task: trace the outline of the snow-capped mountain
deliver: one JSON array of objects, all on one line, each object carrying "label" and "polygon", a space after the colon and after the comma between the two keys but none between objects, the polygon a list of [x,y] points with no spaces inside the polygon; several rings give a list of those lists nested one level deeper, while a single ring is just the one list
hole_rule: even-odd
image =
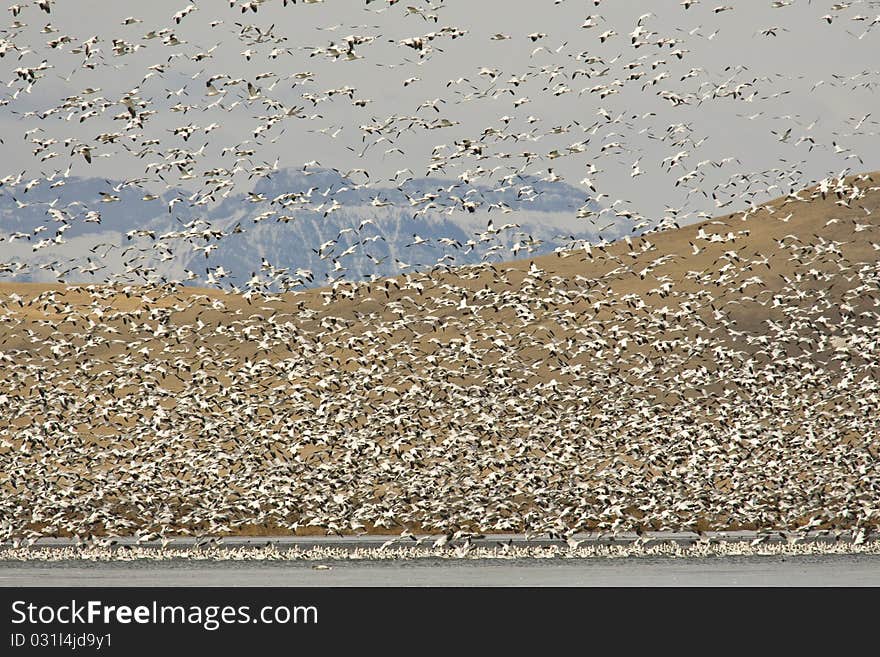
[{"label": "snow-capped mountain", "polygon": [[508,260],[546,253],[577,240],[616,239],[626,230],[623,222],[598,221],[599,206],[586,202],[586,193],[568,184],[521,177],[506,185],[467,184],[435,178],[410,179],[397,187],[360,186],[334,170],[300,171],[285,169],[260,179],[250,193],[231,195],[210,205],[194,204],[194,194],[174,188],[157,197],[139,187],[101,179],[69,178],[57,186],[44,181],[24,191],[25,182],[10,188],[0,200],[0,275],[2,279],[80,282],[183,280],[195,284],[244,285],[247,280],[276,289],[280,281],[299,280],[303,286],[321,285],[341,277],[354,280],[393,275],[445,265]]}]

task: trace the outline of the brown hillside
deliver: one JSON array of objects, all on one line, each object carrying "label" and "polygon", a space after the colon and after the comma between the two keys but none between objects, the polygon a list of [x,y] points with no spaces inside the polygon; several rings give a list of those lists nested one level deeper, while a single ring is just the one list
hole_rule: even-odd
[{"label": "brown hillside", "polygon": [[880,525],[880,323],[880,176],[864,175],[833,182],[825,195],[813,187],[756,209],[611,245],[510,263],[404,276],[370,285],[344,284],[294,295],[250,299],[211,290],[0,284],[0,521],[0,536],[287,532],[511,531],[560,532],[600,528],[824,528]]}]

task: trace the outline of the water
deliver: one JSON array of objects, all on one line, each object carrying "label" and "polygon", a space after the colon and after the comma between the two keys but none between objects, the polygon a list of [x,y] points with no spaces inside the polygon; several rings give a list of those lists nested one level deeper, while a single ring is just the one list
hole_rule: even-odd
[{"label": "water", "polygon": [[331,570],[317,570],[314,562],[196,562],[187,560],[116,562],[0,562],[0,586],[331,586],[844,586],[880,586],[880,555],[811,555],[807,556],[751,556],[747,557],[580,559],[464,560],[430,559],[386,561],[347,561],[321,562]]}]

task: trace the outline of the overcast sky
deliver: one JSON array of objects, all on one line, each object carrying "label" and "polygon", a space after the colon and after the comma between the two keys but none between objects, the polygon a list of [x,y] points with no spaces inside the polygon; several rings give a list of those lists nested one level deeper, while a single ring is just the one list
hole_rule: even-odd
[{"label": "overcast sky", "polygon": [[[483,183],[517,170],[546,177],[548,168],[574,186],[588,176],[608,205],[619,198],[624,206],[655,220],[668,206],[717,215],[730,190],[718,190],[718,203],[710,197],[714,186],[738,175],[784,168],[805,184],[833,173],[880,169],[877,99],[880,3],[852,1],[843,10],[832,10],[832,1],[795,0],[778,9],[768,0],[732,3],[733,9],[717,12],[717,0],[704,0],[686,10],[677,0],[651,2],[550,0],[409,2],[422,13],[413,13],[404,3],[337,1],[283,6],[281,0],[266,0],[256,14],[224,1],[202,1],[176,25],[171,17],[190,3],[170,0],[143,2],[77,0],[53,4],[50,16],[28,2],[18,16],[4,15],[26,25],[6,28],[2,38],[17,45],[0,60],[7,82],[0,118],[4,148],[0,177],[25,172],[23,182],[71,167],[71,175],[138,178],[172,146],[200,151],[198,172],[235,165],[235,155],[222,148],[242,144],[253,152],[246,167],[278,159],[281,167],[299,167],[311,160],[343,171],[366,166],[373,184],[388,185],[398,170],[411,169],[417,177],[427,173],[433,148],[466,139],[479,140],[489,126],[533,139],[487,139],[486,159],[459,158],[433,174],[454,179],[468,169],[501,167]],[[250,100],[244,84],[229,86],[220,106],[204,107],[221,98],[207,96],[205,81],[215,73],[248,80],[283,107],[303,107],[306,118],[290,117],[254,139],[253,130],[272,109]],[[97,135],[123,131],[123,94],[133,89],[155,113],[136,137],[99,145]],[[371,146],[361,126],[385,122],[391,117],[447,118],[453,126],[435,129],[411,128]],[[39,115],[89,87],[115,105],[80,122],[81,113],[66,110],[41,119]],[[354,49],[361,58],[350,61],[312,52],[340,42],[349,34],[374,38]],[[436,37],[424,57],[400,41],[446,28],[465,30],[464,37]],[[14,70],[38,65],[45,59],[48,65],[30,91]],[[93,145],[92,165],[59,142],[71,137]],[[275,38],[254,45],[241,37],[241,24],[254,24]],[[198,130],[187,142],[170,131],[177,127],[220,125],[208,134]],[[589,139],[583,152],[559,158],[546,157],[554,150]],[[95,36],[93,68],[83,68],[82,42]],[[677,186],[675,181],[708,159],[719,163],[733,157],[722,167],[703,164],[696,178]],[[249,191],[255,182],[245,171],[235,177],[235,192]],[[114,38],[139,47],[133,54],[113,55]],[[145,36],[164,27],[174,31],[175,43]],[[33,136],[59,140],[34,156]],[[199,189],[202,177],[181,181],[166,171],[166,181]],[[370,102],[359,108],[346,95],[326,93],[349,85],[354,98]],[[159,139],[155,154],[137,155],[145,139]],[[68,35],[71,42],[52,49],[46,42]],[[644,31],[636,48],[630,36],[640,23]],[[787,182],[757,199],[788,191]],[[662,161],[684,151],[676,167]],[[690,140],[677,144],[663,137],[670,134]],[[672,45],[656,46],[657,39],[675,40]],[[170,110],[177,104],[191,106],[186,112]],[[535,73],[519,85],[508,81]],[[437,110],[420,104],[438,99]],[[121,25],[127,16],[143,22]]]}]

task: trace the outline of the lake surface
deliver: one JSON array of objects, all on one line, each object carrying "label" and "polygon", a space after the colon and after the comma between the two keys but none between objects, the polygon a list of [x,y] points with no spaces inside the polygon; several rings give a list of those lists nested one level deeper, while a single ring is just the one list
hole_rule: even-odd
[{"label": "lake surface", "polygon": [[492,560],[464,560],[430,559],[383,561],[330,561],[321,563],[330,570],[316,569],[314,562],[199,562],[184,560],[167,561],[97,562],[70,561],[54,562],[0,562],[0,586],[410,586],[880,586],[880,555],[811,555],[807,556],[766,556],[691,558],[550,559]]}]

